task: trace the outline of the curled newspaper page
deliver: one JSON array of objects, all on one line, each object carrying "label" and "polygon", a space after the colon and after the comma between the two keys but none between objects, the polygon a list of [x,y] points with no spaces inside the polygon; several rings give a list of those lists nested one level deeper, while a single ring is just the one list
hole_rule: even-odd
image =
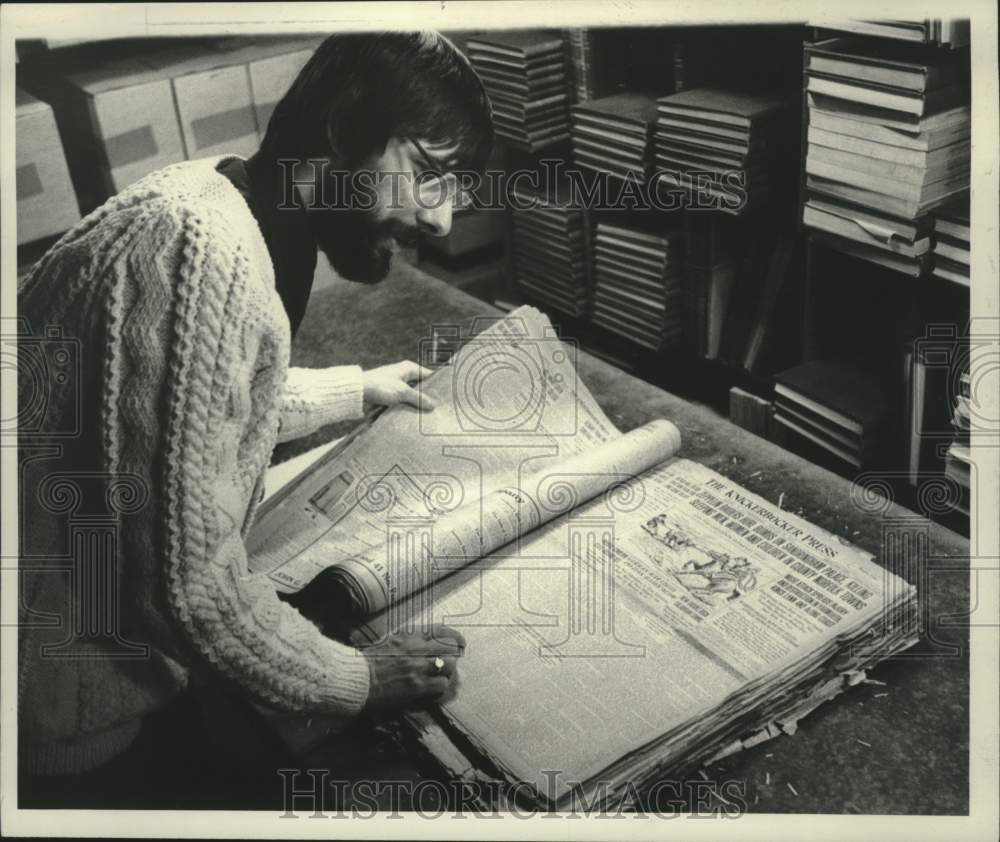
[{"label": "curled newspaper page", "polygon": [[524,306],[465,340],[453,358],[419,386],[436,400],[439,407],[429,414],[404,406],[392,407],[350,436],[263,506],[247,541],[251,570],[266,573],[281,592],[298,591],[323,570],[334,566],[358,616],[366,616],[497,549],[587,500],[610,492],[634,476],[672,456],[680,447],[680,432],[668,421],[658,421],[622,436],[576,374],[574,347],[560,341],[546,315]]}]

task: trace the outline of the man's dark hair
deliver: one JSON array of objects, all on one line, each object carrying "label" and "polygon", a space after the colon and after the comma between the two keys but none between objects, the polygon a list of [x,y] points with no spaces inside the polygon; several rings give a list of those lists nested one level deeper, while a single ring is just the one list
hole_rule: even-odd
[{"label": "man's dark hair", "polygon": [[261,149],[265,157],[331,157],[335,164],[349,169],[362,165],[370,155],[382,153],[391,137],[427,140],[431,147],[458,147],[443,168],[483,170],[492,147],[493,135],[489,101],[481,81],[467,60],[448,39],[432,32],[384,32],[331,35],[320,45],[274,110]]}]

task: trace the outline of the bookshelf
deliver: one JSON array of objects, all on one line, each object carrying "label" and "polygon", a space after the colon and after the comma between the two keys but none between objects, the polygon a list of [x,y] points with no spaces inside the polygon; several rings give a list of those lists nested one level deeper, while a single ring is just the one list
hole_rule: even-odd
[{"label": "bookshelf", "polygon": [[[626,212],[583,206],[579,253],[586,304],[578,313],[518,282],[517,222],[510,208],[494,212],[500,223],[467,215],[455,221],[455,242],[421,247],[421,262],[460,287],[501,304],[532,303],[544,310],[579,346],[673,393],[729,416],[734,387],[756,405],[774,400],[776,380],[799,364],[827,359],[855,363],[878,374],[884,384],[887,408],[881,463],[860,467],[885,471],[902,501],[916,500],[920,490],[912,475],[941,476],[940,452],[925,467],[911,455],[923,421],[913,421],[914,405],[952,406],[955,377],[949,378],[951,392],[914,398],[914,345],[944,324],[956,327],[953,358],[961,358],[969,308],[961,207],[941,206],[919,178],[915,220],[890,215],[909,253],[900,261],[888,251],[817,227],[817,219],[836,225],[837,197],[825,196],[805,220],[805,206],[815,201],[808,170],[813,107],[810,88],[816,56],[829,64],[871,61],[877,72],[910,79],[926,65],[925,87],[958,88],[968,65],[968,27],[960,21],[866,24],[848,21],[820,29],[808,24],[633,27],[556,30],[528,34],[524,50],[490,48],[497,31],[455,31],[446,33],[473,61],[490,65],[487,85],[504,91],[502,126],[492,169],[540,171],[548,160],[578,169],[584,179],[604,178],[609,196],[645,180],[600,165],[600,156],[636,167],[634,136],[612,115],[589,119],[584,156],[573,134],[575,108],[585,102],[643,95],[653,100],[713,87],[738,97],[788,97],[796,112],[787,131],[787,170],[777,169],[767,200],[736,215],[717,210],[648,208]],[[106,52],[101,61],[119,75],[114,84],[149,106],[117,115],[120,131],[135,129],[125,118],[141,113],[162,150],[174,149],[176,159],[194,156],[172,105],[181,73],[202,72],[202,65],[247,65],[249,79],[257,63],[280,61],[291,79],[310,38],[274,45],[252,39],[179,39],[158,45],[179,58],[157,62],[144,41],[126,40],[67,45],[18,43],[18,85],[52,73],[69,78],[77,61]],[[645,236],[671,240],[680,229],[682,327],[657,348],[630,341],[629,328],[645,329],[643,308],[673,305],[624,295],[615,275],[601,307],[617,301],[625,314],[617,324],[594,318],[598,233],[618,226],[634,229],[610,251],[647,269],[650,264],[634,247]],[[81,210],[136,175],[107,166],[106,185],[93,185],[74,138],[83,130],[65,104],[105,95],[88,78],[50,98]],[[955,123],[930,126],[926,151],[912,131],[896,163],[909,178],[925,150],[927,167],[961,181],[962,131],[960,113]],[[794,437],[779,442],[844,475],[854,477],[859,470]],[[685,151],[698,161],[745,141],[711,134],[706,147],[688,143]],[[257,109],[256,128],[246,133],[246,143],[255,145],[263,128],[259,110],[275,97],[249,85],[245,103]],[[659,115],[649,118],[645,165],[653,172],[664,144],[657,142]],[[546,254],[544,237],[535,233],[530,251],[542,264],[565,252],[562,246]],[[698,257],[695,246],[705,238],[729,241],[729,251]],[[18,262],[27,265],[51,238],[21,245]],[[878,212],[847,203],[859,220],[879,223]],[[156,89],[171,106],[160,114],[152,106]],[[107,140],[94,128],[87,142],[96,149]],[[822,164],[858,152],[824,152]],[[193,64],[180,61],[192,51],[204,54]],[[953,98],[945,104],[960,111],[963,103]],[[896,63],[887,69],[878,62],[888,56]],[[754,414],[733,411],[734,421]],[[231,104],[220,92],[217,107]],[[679,131],[699,134],[698,125]]]},{"label": "bookshelf", "polygon": [[[942,364],[924,365],[921,348],[933,346],[941,359],[961,360],[969,318],[968,243],[968,137],[970,120],[968,26],[961,21],[929,21],[918,24],[849,22],[813,29],[804,44],[802,132],[798,230],[805,243],[803,356],[806,361],[833,359],[851,361],[879,379],[887,402],[880,461],[862,468],[879,473],[898,501],[960,532],[968,533],[968,490],[949,484],[949,505],[928,507],[924,502],[945,477],[944,452],[957,433],[950,423],[958,372],[941,370]],[[834,168],[831,181],[817,182],[828,160],[842,168],[864,170],[865,176],[840,177]],[[823,459],[797,440],[787,444],[821,463]],[[870,192],[887,175],[892,185]],[[883,112],[860,102],[893,106]],[[831,468],[850,477],[842,462]],[[865,115],[866,124],[856,123],[856,113]],[[824,97],[832,88],[838,98]]]},{"label": "bookshelf", "polygon": [[[888,477],[897,499],[919,510],[920,486],[911,482],[907,441],[915,423],[907,414],[912,403],[910,375],[903,370],[913,345],[942,323],[961,327],[968,322],[968,286],[933,276],[934,252],[928,251],[902,270],[874,262],[869,254],[802,220],[808,199],[806,161],[809,148],[809,45],[835,37],[857,39],[877,56],[884,49],[892,57],[916,48],[921,59],[933,63],[941,53],[957,68],[969,62],[962,22],[930,21],[911,28],[892,21],[880,29],[852,23],[821,30],[809,25],[617,28],[562,31],[572,105],[620,94],[646,94],[656,98],[707,86],[748,95],[786,95],[794,100],[797,112],[789,139],[790,173],[759,212],[744,211],[731,222],[737,273],[713,353],[691,343],[691,309],[683,314],[686,336],[651,350],[594,319],[595,259],[598,225],[627,222],[648,233],[665,234],[678,224],[684,229],[684,252],[691,252],[692,229],[726,226],[723,211],[649,209],[628,213],[584,207],[583,255],[591,297],[587,313],[572,315],[559,311],[518,283],[512,232],[507,235],[507,273],[503,301],[532,303],[547,312],[566,337],[647,381],[729,416],[732,389],[752,402],[746,411],[732,411],[734,420],[760,418],[760,404],[775,400],[775,385],[783,372],[805,362],[827,360],[862,369],[880,382],[887,410],[878,425],[880,446],[857,446],[859,464],[851,464],[799,436],[774,434],[774,441],[845,477],[878,470]],[[574,167],[577,148],[562,139],[534,150],[506,150],[505,163],[537,170],[543,158],[556,158]],[[769,287],[772,299],[767,315],[769,346],[748,369],[747,344],[764,315],[757,310]],[[628,148],[614,138],[614,127],[608,137],[609,160],[629,160]],[[964,532],[968,527],[961,513],[924,512]],[[686,300],[701,282],[685,253]],[[581,172],[593,175],[596,144],[589,138]],[[784,284],[774,280],[781,266],[788,275]],[[934,395],[933,400],[950,404],[952,395]],[[620,183],[620,174],[606,175],[612,187]],[[950,254],[968,244],[952,240]],[[962,269],[953,259],[946,268],[953,273]],[[647,154],[655,164],[656,149],[652,142]],[[940,460],[928,475],[942,475]]]},{"label": "bookshelf", "polygon": [[[774,27],[753,25],[744,27],[614,28],[563,31],[570,81],[577,104],[583,96],[591,100],[629,92],[644,92],[655,98],[695,84],[729,86],[759,92],[790,87],[784,66],[800,61],[803,27],[795,25]],[[573,331],[572,338],[601,355],[619,360],[652,381],[679,390],[726,412],[729,386],[739,383],[765,392],[768,384],[767,374],[753,374],[732,363],[701,357],[676,342],[655,351],[632,344],[588,318],[567,318],[524,290],[519,290],[520,298],[540,306]],[[683,224],[678,219],[687,213],[654,209],[630,214],[584,208],[586,264],[589,268],[588,282],[593,289],[594,233],[601,220],[612,223],[628,217],[630,222],[649,232],[666,231]],[[573,166],[573,148],[556,142],[534,154],[511,148],[504,141],[507,162],[519,167],[535,168],[542,157],[557,158]],[[609,194],[619,193],[623,181],[615,174],[601,174],[583,167],[584,177],[606,177]],[[764,40],[769,46],[768,56],[761,58],[758,46]],[[777,212],[791,220],[791,203]],[[703,217],[717,217],[721,213],[698,211]]]}]

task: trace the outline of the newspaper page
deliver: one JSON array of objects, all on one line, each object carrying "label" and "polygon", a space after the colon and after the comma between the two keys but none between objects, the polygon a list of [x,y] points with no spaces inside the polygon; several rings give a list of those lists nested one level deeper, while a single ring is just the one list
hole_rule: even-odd
[{"label": "newspaper page", "polygon": [[[468,642],[457,691],[442,707],[446,717],[513,779],[531,782],[543,796],[554,800],[627,755],[682,728],[690,737],[713,727],[708,714],[734,695],[747,692],[833,648],[833,643],[868,623],[910,586],[882,570],[870,556],[695,463],[675,458],[603,496],[573,510],[522,538],[518,553],[484,558],[415,598],[405,623],[445,623],[462,630]],[[385,619],[385,628],[405,621],[399,614]]]},{"label": "newspaper page", "polygon": [[[251,570],[267,573],[281,592],[300,590],[323,569],[336,567],[358,615],[367,615],[511,541],[519,535],[659,463],[679,449],[679,431],[665,420],[622,436],[577,376],[573,348],[559,340],[546,316],[524,306],[466,341],[454,357],[420,385],[439,405],[427,414],[405,406],[392,407],[350,437],[263,507],[247,541]],[[425,542],[421,551],[400,552],[393,542],[404,532],[411,542],[420,527],[434,530],[439,539],[432,555]]]},{"label": "newspaper page", "polygon": [[386,608],[388,604],[411,594],[428,584],[505,546],[578,505],[603,494],[610,493],[640,473],[674,454],[680,446],[680,433],[672,423],[662,419],[605,442],[590,451],[572,456],[549,468],[535,468],[528,477],[518,477],[518,483],[491,490],[481,498],[456,509],[429,516],[416,510],[422,502],[412,491],[410,500],[402,498],[407,489],[393,476],[393,484],[379,489],[380,493],[401,501],[387,522],[385,543],[366,554],[341,561],[336,568],[337,577],[350,597],[356,616],[366,616]]}]

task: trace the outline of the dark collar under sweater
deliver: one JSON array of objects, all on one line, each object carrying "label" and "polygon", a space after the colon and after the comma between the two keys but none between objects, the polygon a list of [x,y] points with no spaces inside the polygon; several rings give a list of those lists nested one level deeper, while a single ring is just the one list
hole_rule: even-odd
[{"label": "dark collar under sweater", "polygon": [[280,208],[283,187],[281,173],[275,162],[266,160],[259,153],[247,160],[237,157],[227,158],[219,163],[217,170],[230,180],[246,201],[263,235],[273,265],[277,292],[281,299],[291,326],[291,332],[293,339],[305,313],[312,287],[317,261],[317,247],[310,231],[304,208]]}]

